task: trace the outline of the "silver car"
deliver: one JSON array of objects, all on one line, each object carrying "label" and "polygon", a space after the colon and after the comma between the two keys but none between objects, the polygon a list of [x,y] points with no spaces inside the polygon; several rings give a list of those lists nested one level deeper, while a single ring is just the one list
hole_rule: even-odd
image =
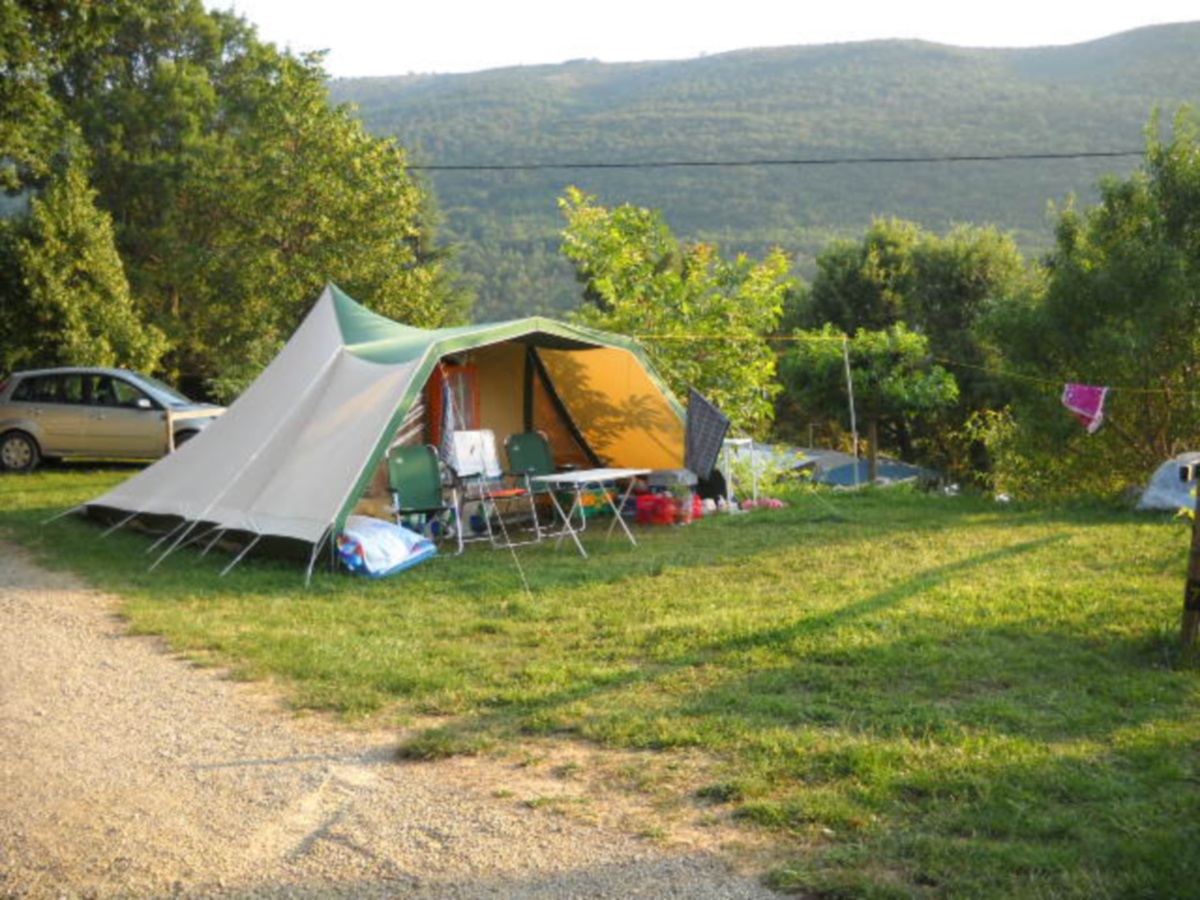
[{"label": "silver car", "polygon": [[226,410],[222,407],[194,402],[155,378],[121,369],[97,368],[57,368],[16,373],[0,384],[0,471],[31,471],[41,459],[77,457],[146,460],[159,458],[194,436]]}]

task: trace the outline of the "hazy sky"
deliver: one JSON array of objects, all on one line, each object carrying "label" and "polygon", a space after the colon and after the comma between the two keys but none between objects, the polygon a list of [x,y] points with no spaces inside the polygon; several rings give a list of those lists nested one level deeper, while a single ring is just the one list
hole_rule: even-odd
[{"label": "hazy sky", "polygon": [[588,57],[608,62],[681,59],[746,48],[897,38],[915,38],[968,47],[1014,47],[1079,43],[1145,25],[1200,20],[1200,5],[1194,0],[1148,0],[1101,3],[1072,0],[1008,0],[983,3],[937,0],[708,0],[400,0],[205,0],[207,8],[233,10],[257,26],[261,38],[296,52],[327,49],[326,68],[334,76],[398,75],[413,72],[463,72],[514,65],[553,63]]}]

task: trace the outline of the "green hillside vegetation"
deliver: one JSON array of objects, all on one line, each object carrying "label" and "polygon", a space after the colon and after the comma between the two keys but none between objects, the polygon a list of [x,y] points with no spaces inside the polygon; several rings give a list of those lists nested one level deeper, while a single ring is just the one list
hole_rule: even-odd
[{"label": "green hillside vegetation", "polygon": [[[416,167],[425,166],[462,267],[478,294],[476,317],[491,318],[522,312],[557,312],[577,306],[580,293],[558,249],[562,220],[555,203],[569,185],[577,185],[609,205],[628,203],[660,210],[680,238],[716,241],[726,253],[745,251],[760,256],[775,244],[793,254],[802,275],[834,237],[859,237],[874,217],[895,216],[941,233],[955,223],[992,224],[1013,234],[1026,255],[1038,255],[1053,242],[1047,205],[1077,195],[1089,201],[1102,175],[1127,176],[1140,161],[1137,157],[959,162],[851,163],[847,160],[1140,151],[1145,124],[1156,106],[1167,112],[1195,100],[1200,77],[1200,22],[1147,28],[1076,46],[1016,50],[964,49],[909,40],[741,51],[684,61],[615,64],[585,61],[456,75],[421,75],[333,81],[332,97],[355,104],[370,132],[399,138]],[[824,164],[709,167],[570,168],[569,163],[612,165],[761,160],[820,161]],[[546,166],[527,170],[443,170],[455,166]]]}]

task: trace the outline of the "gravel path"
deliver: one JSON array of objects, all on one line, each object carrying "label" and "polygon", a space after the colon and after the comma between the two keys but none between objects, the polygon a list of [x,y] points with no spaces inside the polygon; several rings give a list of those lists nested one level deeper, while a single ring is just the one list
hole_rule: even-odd
[{"label": "gravel path", "polygon": [[435,764],[399,763],[393,757],[397,734],[340,730],[320,721],[287,716],[265,688],[234,683],[168,654],[158,640],[128,636],[116,615],[116,600],[82,587],[70,576],[42,571],[14,546],[0,542],[0,897],[283,897],[544,898],[773,898],[759,882],[734,874],[712,852],[696,847],[671,850],[602,821],[588,822],[528,802],[564,787],[548,775],[540,785],[522,768],[485,760],[455,760]]}]

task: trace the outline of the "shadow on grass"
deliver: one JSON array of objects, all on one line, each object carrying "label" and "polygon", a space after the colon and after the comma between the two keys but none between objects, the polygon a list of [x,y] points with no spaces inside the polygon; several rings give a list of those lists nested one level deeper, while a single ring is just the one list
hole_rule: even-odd
[{"label": "shadow on grass", "polygon": [[[825,896],[885,896],[900,883],[899,895],[978,896],[1177,896],[1179,885],[1195,883],[1200,861],[1190,849],[1200,835],[1199,741],[1192,731],[1191,693],[1174,682],[1177,673],[1154,665],[1158,649],[1136,635],[1098,641],[1092,632],[1015,623],[955,630],[950,609],[943,628],[889,634],[877,643],[846,641],[845,631],[984,566],[1021,559],[1067,539],[1052,534],[921,571],[860,601],[781,625],[697,646],[678,656],[605,677],[585,679],[537,700],[465,717],[421,735],[400,749],[407,759],[483,750],[489,735],[568,733],[611,745],[659,749],[702,746],[725,764],[730,779],[707,792],[736,815],[807,846],[802,857],[775,875],[776,886]],[[712,684],[687,679],[689,672],[735,672],[735,659],[760,652],[764,662],[751,673]],[[621,692],[652,686],[657,702],[641,711],[621,702]]]},{"label": "shadow on grass", "polygon": [[894,767],[844,772],[832,786],[795,779],[772,797],[751,800],[740,807],[737,817],[794,836],[793,863],[781,867],[770,879],[776,887],[817,896],[1059,897],[1063,898],[1195,896],[1191,888],[1200,876],[1200,858],[1192,849],[1200,835],[1200,792],[1190,789],[1189,764],[1171,761],[1195,753],[1195,740],[1174,736],[1151,748],[1066,757],[1047,747],[1021,752],[963,755],[955,749],[896,761]]},{"label": "shadow on grass", "polygon": [[[805,615],[788,624],[689,647],[674,658],[661,659],[609,675],[575,680],[568,688],[531,700],[464,717],[438,731],[439,740],[452,748],[449,732],[460,733],[466,746],[478,747],[478,739],[469,735],[520,725],[535,730],[575,730],[568,717],[555,714],[581,701],[673,678],[676,674],[702,667],[721,669],[723,661],[764,649],[797,670],[789,677],[784,664],[756,671],[753,675],[690,692],[671,710],[656,709],[650,716],[718,716],[731,733],[760,728],[788,727],[804,721],[828,724],[862,723],[869,709],[879,714],[877,697],[902,694],[895,716],[902,722],[912,717],[911,693],[916,685],[929,685],[917,691],[943,709],[935,721],[945,720],[948,697],[963,684],[990,674],[958,660],[961,650],[912,646],[901,640],[889,642],[882,649],[857,645],[850,656],[841,648],[838,631],[982,566],[1019,557],[1063,540],[1064,536],[1051,536],[995,550],[922,572],[869,597],[825,613]],[[639,746],[662,747],[690,742],[646,727]],[[771,709],[770,704],[754,704],[751,698],[784,694],[800,699]],[[1001,641],[1005,653],[1024,654],[1023,644]],[[989,648],[993,637],[977,632],[970,643]],[[1069,637],[1048,639],[1059,654]],[[988,663],[1003,665],[990,650]],[[914,662],[927,667],[925,671],[913,670]],[[741,720],[741,726],[731,727],[731,720]],[[613,741],[627,743],[628,736]]]},{"label": "shadow on grass", "polygon": [[[669,720],[711,717],[718,729],[747,741],[746,732],[804,724],[871,730],[881,735],[906,733],[949,736],[967,728],[985,728],[1044,737],[1091,734],[1088,716],[1103,718],[1104,703],[1112,702],[1134,717],[1146,706],[1117,688],[1111,697],[1095,697],[1095,670],[1114,653],[1114,645],[1038,630],[979,629],[881,636],[871,633],[848,644],[838,635],[985,566],[1016,560],[1067,539],[1064,533],[1005,546],[917,572],[858,600],[821,612],[789,612],[790,621],[705,642],[685,640],[686,650],[619,664],[605,673],[573,678],[567,687],[533,699],[519,699],[466,715],[439,733],[451,751],[459,734],[464,746],[478,747],[478,735],[516,730],[582,732],[570,708],[584,700],[601,707],[631,688],[670,683],[699,668],[722,672],[723,683],[697,683],[671,707],[654,711],[669,724],[645,728],[639,737],[606,733],[604,724],[589,726],[589,736],[615,743],[666,746],[694,741],[683,726],[672,734]],[[484,549],[459,557],[444,557],[386,582],[370,582],[343,575],[317,578],[312,591],[305,591],[293,565],[258,561],[220,579],[221,558],[182,551],[151,574],[146,538],[121,533],[102,540],[98,530],[73,518],[34,528],[21,539],[60,565],[78,569],[106,589],[134,588],[177,599],[220,591],[245,602],[288,595],[335,602],[344,597],[392,603],[406,594],[472,598],[476,605],[516,597],[522,588],[508,554]],[[538,598],[591,585],[646,579],[669,569],[692,570],[779,549],[819,533],[823,553],[838,553],[840,547],[924,527],[937,529],[960,520],[954,507],[940,505],[932,514],[896,525],[812,520],[809,509],[770,513],[655,532],[636,550],[620,541],[600,542],[594,557],[583,560],[570,547],[541,546],[519,556]],[[556,620],[564,611],[549,602],[507,606],[507,620]],[[752,674],[739,676],[739,656],[762,658]],[[1042,660],[1074,659],[1067,678],[1057,664],[1042,667]],[[499,628],[495,641],[512,640],[507,629]],[[20,517],[26,520],[44,511],[27,509]]]}]

